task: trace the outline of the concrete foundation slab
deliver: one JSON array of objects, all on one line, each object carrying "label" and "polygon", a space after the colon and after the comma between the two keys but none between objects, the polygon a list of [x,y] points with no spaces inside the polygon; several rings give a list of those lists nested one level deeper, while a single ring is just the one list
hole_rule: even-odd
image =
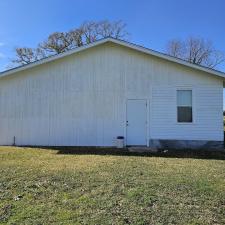
[{"label": "concrete foundation slab", "polygon": [[149,147],[151,148],[155,148],[159,150],[170,149],[177,150],[181,149],[200,150],[211,150],[213,151],[220,150],[220,151],[224,149],[224,142],[222,141],[205,141],[199,140],[201,141],[191,140],[165,140],[155,139],[151,139],[149,142]]}]

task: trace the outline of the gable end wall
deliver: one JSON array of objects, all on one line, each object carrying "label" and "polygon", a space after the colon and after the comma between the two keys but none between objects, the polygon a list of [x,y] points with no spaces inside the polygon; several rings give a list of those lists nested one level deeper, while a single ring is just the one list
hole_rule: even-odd
[{"label": "gable end wall", "polygon": [[[12,145],[15,136],[17,145],[82,146],[110,146],[115,145],[115,138],[122,135],[126,138],[126,99],[147,99],[148,105],[148,117],[147,143],[150,139],[181,140],[200,140],[223,141],[223,84],[222,79],[199,71],[154,57],[111,43],[107,43],[78,53],[0,79],[0,145]],[[191,88],[193,92],[193,102],[194,122],[190,124],[177,124],[176,119],[176,91],[180,88]]]}]

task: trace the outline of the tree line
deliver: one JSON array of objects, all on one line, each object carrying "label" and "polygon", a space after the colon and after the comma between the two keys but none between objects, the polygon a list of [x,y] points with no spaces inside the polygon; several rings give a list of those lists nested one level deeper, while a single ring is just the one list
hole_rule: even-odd
[{"label": "tree line", "polygon": [[[67,51],[96,41],[100,39],[108,37],[112,37],[118,39],[126,40],[129,35],[126,28],[127,28],[126,24],[121,20],[113,22],[106,20],[96,22],[94,21],[89,21],[85,22],[78,27],[71,30],[67,32],[55,32],[49,35],[47,39],[38,44],[37,48],[23,47],[19,47],[15,49],[15,57],[12,61],[13,65],[17,66],[19,65],[23,65],[39,60],[43,58],[62,53]],[[171,56],[182,59],[191,63],[204,66],[211,68],[216,68],[217,66],[225,61],[225,57],[223,53],[215,48],[212,42],[203,38],[195,37],[190,37],[184,40],[174,39],[168,41],[165,51],[165,53]]]},{"label": "tree line", "polygon": [[126,30],[126,25],[123,21],[119,20],[120,21],[111,22],[107,20],[103,20],[98,22],[92,21],[85,22],[78,27],[71,30],[67,32],[55,32],[49,35],[47,39],[40,43],[38,45],[36,48],[24,47],[19,47],[15,48],[15,58],[11,61],[15,65],[23,65],[39,60],[43,58],[62,53],[75,48],[80,47],[86,44],[89,44],[97,40],[108,37],[112,37],[118,39],[125,39],[128,37],[128,33]]}]

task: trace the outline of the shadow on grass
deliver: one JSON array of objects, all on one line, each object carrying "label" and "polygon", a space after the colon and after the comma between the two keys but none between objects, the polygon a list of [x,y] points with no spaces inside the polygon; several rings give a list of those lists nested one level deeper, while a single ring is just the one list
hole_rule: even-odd
[{"label": "shadow on grass", "polygon": [[225,151],[221,151],[199,150],[173,150],[159,151],[155,153],[151,152],[146,152],[142,153],[136,152],[129,152],[128,149],[107,148],[97,147],[39,147],[40,149],[55,150],[57,151],[57,154],[74,155],[104,155],[125,156],[130,156],[151,157],[155,157],[176,158],[185,158],[204,159],[225,160]]}]

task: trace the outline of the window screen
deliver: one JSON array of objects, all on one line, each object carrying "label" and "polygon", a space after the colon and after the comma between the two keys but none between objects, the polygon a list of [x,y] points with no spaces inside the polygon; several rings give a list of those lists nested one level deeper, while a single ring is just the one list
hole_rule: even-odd
[{"label": "window screen", "polygon": [[191,122],[193,121],[192,114],[192,91],[190,90],[178,90],[177,93],[177,121],[180,122]]}]

